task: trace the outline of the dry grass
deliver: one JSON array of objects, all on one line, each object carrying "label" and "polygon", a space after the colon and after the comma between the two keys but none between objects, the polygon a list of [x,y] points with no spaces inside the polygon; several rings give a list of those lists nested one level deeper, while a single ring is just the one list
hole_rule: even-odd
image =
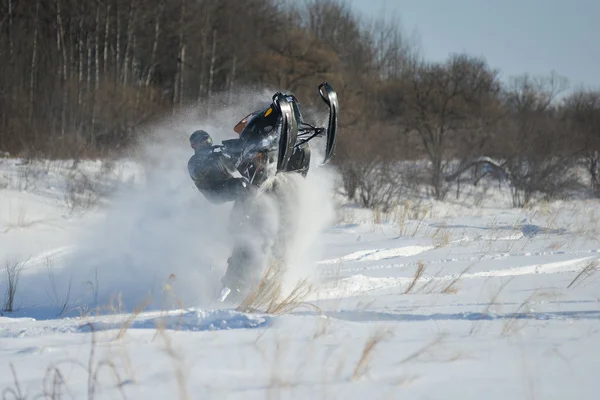
[{"label": "dry grass", "polygon": [[433,349],[440,345],[443,341],[446,335],[439,335],[432,341],[426,344],[409,355],[400,361],[398,364],[403,364],[417,360],[420,357],[424,354],[429,353]]},{"label": "dry grass", "polygon": [[409,217],[408,218],[408,213],[406,212],[406,208],[403,203],[403,205],[396,207],[393,214],[393,218],[399,229],[399,236],[403,236],[407,233],[406,230],[406,223]]},{"label": "dry grass", "polygon": [[351,209],[347,207],[345,207],[340,203],[336,203],[336,206],[334,207],[336,214],[336,223],[339,224],[346,224],[353,223],[355,220],[354,210]]},{"label": "dry grass", "polygon": [[6,285],[5,299],[4,300],[3,310],[11,313],[14,309],[14,302],[18,286],[20,275],[26,264],[27,260],[23,262],[13,261],[8,261],[8,259],[5,263]]},{"label": "dry grass", "polygon": [[[455,284],[450,284],[443,288],[441,292],[445,294],[457,294],[459,291],[459,287]],[[454,283],[458,283],[458,280],[453,280]]]},{"label": "dry grass", "polygon": [[9,387],[5,388],[2,392],[2,399],[9,399],[9,395],[16,400],[22,400],[26,399],[26,398],[22,391],[13,363],[11,361],[10,365],[12,376],[13,376],[14,388]]},{"label": "dry grass", "polygon": [[[406,387],[408,386],[420,378],[422,376],[415,374],[410,374],[408,375],[404,375],[399,377],[399,378],[393,383],[399,387]],[[397,398],[396,394],[395,396],[388,398]]]},{"label": "dry grass", "polygon": [[[390,218],[397,224],[399,232],[399,236],[415,236],[422,225],[424,220],[427,216],[431,216],[432,210],[432,206],[428,205],[423,205],[421,201],[415,202],[408,200],[404,200],[393,208],[393,210],[390,214]],[[407,222],[412,221],[418,222],[415,227],[410,233],[409,231]]]},{"label": "dry grass", "polygon": [[383,330],[378,330],[367,339],[369,340],[366,341],[357,364],[356,365],[353,372],[352,378],[354,381],[358,380],[365,375],[368,371],[370,362],[374,349],[389,335],[389,331]]},{"label": "dry grass", "polygon": [[373,223],[377,225],[382,223],[384,220],[384,213],[381,208],[382,207],[376,207],[373,212]]},{"label": "dry grass", "polygon": [[316,329],[312,337],[312,339],[317,339],[317,338],[326,336],[330,331],[332,320],[332,319],[324,315],[321,315],[318,320],[317,324]]},{"label": "dry grass", "polygon": [[74,171],[70,171],[66,174],[65,179],[66,188],[64,196],[65,203],[70,212],[79,211],[86,211],[98,203],[101,197],[99,192],[98,185],[95,178],[91,178],[86,174],[78,169]]},{"label": "dry grass", "polygon": [[550,249],[555,251],[559,249],[565,245],[565,242],[561,242],[558,241],[551,243],[549,246]]},{"label": "dry grass", "polygon": [[31,226],[41,221],[31,220],[28,217],[28,210],[23,204],[19,204],[16,214],[9,204],[10,219],[6,226],[4,233],[7,233],[11,230],[17,228],[26,228]]},{"label": "dry grass", "polygon": [[149,300],[145,300],[141,306],[136,307],[132,313],[124,320],[115,339],[118,340],[122,339],[135,320],[143,311],[148,305],[150,303]]},{"label": "dry grass", "polygon": [[96,333],[93,325],[89,324],[92,330],[92,342],[90,348],[90,353],[87,366],[88,376],[88,399],[93,399],[96,389],[98,381],[98,374],[102,367],[107,368],[114,373],[117,382],[117,386],[120,390],[123,398],[127,398],[126,397],[122,389],[122,387],[125,381],[121,378],[116,365],[110,360],[105,359],[95,362],[96,340]]},{"label": "dry grass", "polygon": [[441,274],[444,272],[444,268],[440,268],[435,274],[425,281],[425,283],[418,289],[418,293],[429,294],[439,293],[444,287],[444,283],[442,279],[440,279]]},{"label": "dry grass", "polygon": [[599,266],[598,260],[594,260],[585,266],[576,276],[570,283],[567,288],[575,287],[579,285],[589,278],[598,270]]},{"label": "dry grass", "polygon": [[[274,347],[274,357],[271,361],[271,371],[269,383],[269,389],[266,395],[268,399],[280,399],[283,393],[283,389],[291,389],[295,384],[281,372],[285,370],[284,360],[286,357],[286,351],[290,348],[288,339],[283,342],[279,339],[276,339]],[[306,369],[306,364],[313,352],[312,346],[307,349],[307,352],[302,354],[307,358],[298,363],[297,371],[293,376],[297,379]]]},{"label": "dry grass", "polygon": [[[76,360],[70,359],[65,360],[49,365],[46,369],[42,382],[42,392],[30,397],[35,399],[42,398],[56,400],[64,398],[75,398],[74,394],[70,391],[69,382],[73,382],[73,378],[66,379],[61,369],[63,366],[69,366],[68,368],[76,367],[86,372],[87,376],[87,399],[91,400],[95,399],[100,385],[99,379],[100,373],[106,370],[114,377],[114,383],[109,386],[118,390],[121,398],[127,399],[123,387],[133,381],[122,376],[116,364],[111,360],[106,358],[98,359],[96,355],[97,344],[96,331],[93,324],[87,324],[91,332],[91,343],[87,363],[80,362]],[[23,393],[14,367],[11,362],[11,368],[13,376],[14,387],[5,388],[2,393],[3,399],[16,399],[23,400],[29,397]]]},{"label": "dry grass", "polygon": [[501,335],[504,336],[517,332],[523,328],[524,324],[519,325],[518,321],[519,321],[518,315],[524,312],[530,311],[532,304],[542,295],[538,292],[534,292],[526,299],[522,302],[516,310],[512,313],[513,317],[508,319],[502,328]]},{"label": "dry grass", "polygon": [[436,230],[433,235],[434,243],[435,247],[439,248],[440,247],[444,247],[449,245],[451,237],[451,231],[445,226],[441,226],[436,229]]},{"label": "dry grass", "polygon": [[273,261],[262,277],[260,281],[242,301],[236,310],[242,312],[262,312],[279,315],[292,312],[300,307],[306,306],[318,310],[318,307],[310,303],[306,303],[305,299],[310,295],[314,288],[312,284],[306,279],[299,281],[288,294],[284,296],[283,283],[285,268],[281,262]]},{"label": "dry grass", "polygon": [[166,352],[169,357],[172,361],[175,369],[175,375],[178,387],[180,400],[187,400],[191,398],[188,393],[186,377],[185,371],[186,371],[182,358],[175,350],[173,346],[173,343],[169,335],[168,336],[164,327],[164,326],[157,329],[157,333],[161,336],[164,342]]},{"label": "dry grass", "polygon": [[[496,292],[492,296],[489,302],[485,308],[482,312],[483,315],[488,315],[492,306],[494,306],[498,299],[500,295],[504,290],[509,283],[515,278],[511,277],[506,280],[501,284]],[[480,331],[480,327],[483,320],[480,319],[475,321],[472,326],[469,332],[469,336],[473,334]]]},{"label": "dry grass", "polygon": [[485,256],[481,255],[479,259],[470,264],[460,272],[457,276],[453,278],[449,284],[444,287],[441,291],[441,293],[448,294],[456,294],[458,291],[458,283],[462,277],[476,265]]},{"label": "dry grass", "polygon": [[[36,399],[40,398],[56,400],[66,398],[84,398],[73,391],[71,385],[82,381],[73,378],[73,368],[85,371],[87,383],[84,387],[87,393],[85,397],[89,400],[95,400],[96,396],[127,399],[124,387],[135,382],[130,356],[115,357],[108,347],[108,353],[102,357],[98,357],[97,352],[98,347],[97,332],[94,324],[90,322],[79,328],[88,329],[91,334],[91,343],[87,360],[66,359],[54,362],[47,367],[42,379],[40,392],[31,395],[24,393],[14,366],[10,365],[13,376],[13,385],[4,389],[2,393],[2,399],[8,399],[23,400],[31,398]],[[164,325],[157,324],[157,335],[164,340],[164,350],[173,363],[180,400],[187,400],[191,398],[187,389],[186,368],[179,353],[175,350],[172,339],[168,336]],[[121,324],[118,335],[109,341],[117,341],[122,338],[135,318],[146,305],[138,308],[125,320]],[[105,393],[99,393],[101,387],[110,391]],[[106,372],[111,377],[107,380],[100,377],[106,377]],[[65,375],[64,371],[67,371],[69,375]],[[108,308],[115,309],[113,305]],[[114,389],[119,393],[113,393]]]},{"label": "dry grass", "polygon": [[421,261],[419,261],[418,265],[412,280],[411,282],[405,290],[403,294],[407,294],[411,292],[415,287],[420,278],[422,277],[424,273],[426,268],[424,263]]},{"label": "dry grass", "polygon": [[58,293],[54,273],[52,267],[52,261],[48,256],[46,259],[46,267],[49,279],[50,289],[46,288],[46,293],[50,299],[53,304],[59,309],[58,315],[59,317],[66,313],[66,312],[71,311],[66,307],[69,305],[69,301],[71,292],[72,282],[70,277],[67,290],[63,298]]}]

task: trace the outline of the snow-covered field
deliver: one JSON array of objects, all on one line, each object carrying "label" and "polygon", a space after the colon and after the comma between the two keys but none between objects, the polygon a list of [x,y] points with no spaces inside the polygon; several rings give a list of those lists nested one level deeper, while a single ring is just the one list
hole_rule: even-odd
[{"label": "snow-covered field", "polygon": [[[309,203],[306,224],[318,228],[301,247],[307,265],[294,265],[290,275],[300,279],[305,274],[319,277],[308,297],[288,314],[243,313],[214,299],[231,245],[225,228],[229,208],[209,206],[194,189],[185,173],[185,156],[176,156],[173,167],[154,170],[151,176],[135,163],[37,163],[22,165],[15,159],[0,160],[0,290],[4,295],[8,285],[4,267],[22,267],[12,310],[0,316],[0,382],[5,399],[28,398],[233,399],[291,398],[302,399],[389,399],[598,399],[600,388],[597,373],[600,363],[600,274],[596,273],[600,256],[600,207],[597,201],[542,203],[524,210],[510,209],[508,195],[498,192],[481,208],[455,202],[411,201],[383,216],[344,203],[331,216],[319,196],[302,198]],[[313,185],[327,191],[327,184]],[[318,218],[315,226],[308,216]]]}]

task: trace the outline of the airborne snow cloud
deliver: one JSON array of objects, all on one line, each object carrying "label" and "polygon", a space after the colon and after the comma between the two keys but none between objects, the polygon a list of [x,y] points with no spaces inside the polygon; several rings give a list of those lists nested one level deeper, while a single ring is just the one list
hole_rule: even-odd
[{"label": "airborne snow cloud", "polygon": [[[73,306],[84,305],[90,308],[112,305],[128,310],[141,306],[157,309],[185,306],[219,307],[215,299],[221,287],[220,280],[225,271],[234,240],[228,226],[232,204],[214,205],[208,202],[194,186],[187,173],[187,161],[192,153],[188,143],[189,134],[196,129],[204,129],[211,133],[215,144],[236,135],[232,130],[233,125],[251,111],[270,102],[271,92],[246,91],[234,106],[217,109],[210,120],[197,119],[191,109],[149,129],[148,139],[137,147],[135,157],[145,170],[143,182],[132,188],[122,190],[113,197],[102,218],[82,227],[73,244],[74,251],[55,265],[54,278],[57,292],[63,297],[70,290],[70,302]],[[333,186],[332,172],[327,168],[318,168],[322,155],[313,147],[312,168],[306,180],[291,178],[298,190],[288,198],[290,214],[285,219],[292,222],[290,228],[293,239],[287,249],[291,261],[287,276],[291,286],[296,279],[316,276],[314,267],[318,258],[318,235],[333,217],[331,194]],[[48,304],[48,273],[44,271],[23,278],[22,296],[28,304]]]}]

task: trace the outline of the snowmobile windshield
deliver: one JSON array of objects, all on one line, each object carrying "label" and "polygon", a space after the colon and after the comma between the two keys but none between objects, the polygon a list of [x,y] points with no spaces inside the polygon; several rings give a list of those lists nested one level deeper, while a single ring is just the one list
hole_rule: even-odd
[{"label": "snowmobile windshield", "polygon": [[240,139],[245,140],[255,140],[262,139],[272,134],[276,128],[279,121],[279,114],[274,107],[270,106],[268,108],[252,113],[237,124],[234,130],[240,134]]},{"label": "snowmobile windshield", "polygon": [[260,111],[256,111],[246,116],[235,125],[233,129],[236,133],[241,134],[244,129],[253,118],[260,113]]}]

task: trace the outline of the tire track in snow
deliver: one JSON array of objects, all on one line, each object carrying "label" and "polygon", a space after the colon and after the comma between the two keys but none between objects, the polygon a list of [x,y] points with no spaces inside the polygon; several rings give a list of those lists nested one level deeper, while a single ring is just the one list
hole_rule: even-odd
[{"label": "tire track in snow", "polygon": [[[520,276],[524,275],[541,274],[551,274],[555,273],[580,271],[590,260],[598,258],[594,256],[591,256],[564,261],[501,269],[490,270],[471,273],[458,274],[450,274],[441,276],[423,277],[416,282],[421,283],[426,283],[432,281],[450,281],[460,276],[460,280],[478,278]],[[348,277],[337,281],[328,287],[322,287],[314,296],[315,299],[324,299],[348,297],[358,293],[362,293],[376,290],[385,289],[410,284],[414,279],[414,277],[370,277],[361,274]]]},{"label": "tire track in snow", "polygon": [[[510,252],[480,255],[476,256],[469,256],[455,257],[433,260],[427,260],[426,264],[429,265],[441,264],[453,262],[460,262],[483,261],[497,260],[512,257],[554,256],[559,255],[572,255],[574,256],[588,254],[600,254],[600,249],[587,249],[589,250],[566,251],[548,251],[526,252]],[[403,263],[379,264],[364,266],[342,267],[338,270],[341,272],[357,272],[370,271],[384,269],[395,269],[409,267],[413,267],[419,264],[418,260],[413,262]],[[320,262],[323,264],[334,264],[331,262]]]},{"label": "tire track in snow", "polygon": [[73,251],[74,246],[63,246],[43,252],[35,256],[28,259],[25,264],[28,265],[35,265],[59,258],[68,254]]},{"label": "tire track in snow", "polygon": [[407,246],[395,248],[373,249],[354,252],[344,256],[332,259],[323,260],[318,263],[321,264],[337,264],[346,261],[374,261],[388,259],[398,257],[406,257],[416,255],[432,249],[435,247],[433,246],[419,246],[415,245],[413,246]]}]

